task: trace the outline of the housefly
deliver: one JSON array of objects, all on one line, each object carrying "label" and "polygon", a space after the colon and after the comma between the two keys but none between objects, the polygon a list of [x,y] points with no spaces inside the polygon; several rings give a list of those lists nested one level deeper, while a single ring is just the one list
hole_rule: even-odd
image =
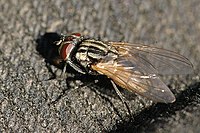
[{"label": "housefly", "polygon": [[[175,101],[175,97],[168,87],[163,83],[159,77],[159,75],[178,74],[189,74],[192,70],[192,65],[188,59],[183,56],[171,51],[167,50],[146,45],[128,43],[120,42],[106,42],[88,37],[83,36],[79,33],[74,33],[70,35],[61,35],[61,39],[56,43],[59,47],[58,51],[61,59],[65,64],[70,66],[78,72],[83,74],[100,75],[105,75],[110,78],[116,90],[116,84],[121,87],[131,92],[136,93],[143,96],[156,102],[167,103],[171,103]],[[117,92],[119,94],[118,89]]]}]

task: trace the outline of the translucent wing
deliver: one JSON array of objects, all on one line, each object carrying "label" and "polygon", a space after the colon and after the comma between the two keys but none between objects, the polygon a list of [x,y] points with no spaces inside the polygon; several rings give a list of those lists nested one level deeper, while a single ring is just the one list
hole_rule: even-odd
[{"label": "translucent wing", "polygon": [[106,75],[110,78],[117,84],[123,88],[127,89],[132,92],[135,92],[152,100],[158,102],[170,103],[176,100],[173,94],[169,89],[159,78],[156,74],[149,74],[149,71],[154,70],[150,67],[146,66],[142,66],[146,64],[141,63],[143,62],[138,63],[140,64],[139,66],[135,63],[139,61],[134,60],[130,57],[120,57],[114,60],[111,60],[111,57],[106,57],[106,58],[97,64],[96,65],[92,65],[92,69],[95,70],[100,73]]},{"label": "translucent wing", "polygon": [[174,52],[167,50],[150,46],[137,44],[133,44],[117,42],[109,42],[111,45],[117,48],[121,55],[130,54],[127,56],[136,56],[148,62],[155,68],[159,75],[160,74],[188,74],[192,72],[193,71],[193,67],[190,61],[185,57]]},{"label": "translucent wing", "polygon": [[170,51],[153,47],[142,45],[131,44],[125,43],[109,42],[109,44],[115,48],[118,52],[118,56],[111,54],[109,54],[97,64],[91,66],[93,70],[95,70],[100,73],[106,75],[110,78],[117,84],[122,87],[132,92],[135,92],[141,95],[158,102],[170,103],[175,101],[175,97],[168,87],[162,82],[158,76],[158,74],[182,74],[187,73],[192,70],[192,66],[188,59],[180,55]]}]

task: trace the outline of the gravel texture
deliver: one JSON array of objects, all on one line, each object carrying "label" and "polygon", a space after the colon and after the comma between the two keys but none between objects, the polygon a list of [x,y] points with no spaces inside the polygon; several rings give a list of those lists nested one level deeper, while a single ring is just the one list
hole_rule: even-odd
[{"label": "gravel texture", "polygon": [[[148,1],[144,0],[103,0],[99,1],[93,0],[70,0],[72,1],[59,0],[55,1],[51,0],[1,0],[0,3],[0,100],[0,132],[151,132],[156,133],[163,132],[186,133],[200,132],[200,71],[200,17],[199,13],[200,5],[200,1],[196,0],[185,1],[177,0],[152,0]],[[104,40],[119,41],[147,44],[151,44],[155,46],[175,51],[187,57],[194,64],[194,73],[186,76],[171,76],[163,77],[163,79],[177,97],[177,102],[170,104],[156,104],[142,97],[128,93],[126,100],[131,110],[133,119],[131,119],[124,104],[119,99],[108,80],[104,77],[88,76],[79,75],[69,67],[65,77],[59,77],[62,70],[52,64],[51,60],[57,53],[56,47],[50,44],[58,39],[58,34],[62,33],[66,34],[77,32]]]}]

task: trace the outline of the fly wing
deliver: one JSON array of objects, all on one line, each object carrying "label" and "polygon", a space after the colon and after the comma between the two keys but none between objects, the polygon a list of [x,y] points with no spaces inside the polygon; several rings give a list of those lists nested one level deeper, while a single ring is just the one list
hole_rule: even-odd
[{"label": "fly wing", "polygon": [[119,51],[120,55],[129,56],[136,56],[144,61],[145,61],[152,65],[151,66],[155,68],[158,74],[166,75],[167,74],[188,74],[192,72],[193,71],[193,67],[190,61],[185,57],[174,52],[167,50],[150,46],[137,44],[124,43],[120,42],[109,42],[110,45],[114,47]]},{"label": "fly wing", "polygon": [[127,89],[132,92],[135,92],[139,94],[155,101],[155,102],[159,102],[170,103],[175,101],[175,98],[173,94],[169,89],[160,79],[157,75],[157,71],[155,69],[150,63],[145,60],[144,60],[138,56],[130,56],[129,54],[125,54],[118,57],[117,58],[113,56],[109,55],[108,55],[98,63],[94,65],[91,66],[93,70],[95,70],[100,73],[106,75],[110,78],[117,84],[123,88]]}]

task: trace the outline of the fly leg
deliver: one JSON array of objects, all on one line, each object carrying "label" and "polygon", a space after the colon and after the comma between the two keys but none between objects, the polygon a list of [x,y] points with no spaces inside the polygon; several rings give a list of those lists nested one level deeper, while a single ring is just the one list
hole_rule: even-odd
[{"label": "fly leg", "polygon": [[113,86],[113,87],[115,90],[120,99],[126,107],[130,116],[131,116],[131,120],[133,118],[129,107],[126,101],[125,100],[125,99],[117,87],[115,83],[111,80],[111,82]]},{"label": "fly leg", "polygon": [[67,64],[68,64],[74,69],[80,73],[85,74],[87,73],[82,69],[80,69],[82,68],[74,63],[73,62],[70,58],[67,60]]}]

